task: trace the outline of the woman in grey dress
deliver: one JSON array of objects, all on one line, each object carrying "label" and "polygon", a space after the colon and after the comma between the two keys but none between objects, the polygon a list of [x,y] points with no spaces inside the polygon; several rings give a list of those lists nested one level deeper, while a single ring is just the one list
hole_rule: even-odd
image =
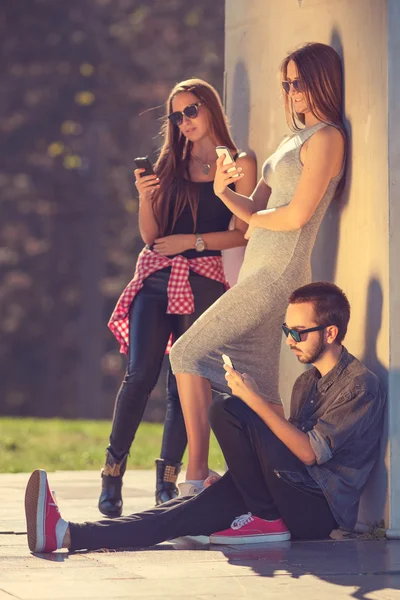
[{"label": "woman in grey dress", "polygon": [[201,490],[208,475],[209,424],[207,416],[212,397],[212,389],[229,392],[224,376],[222,353],[230,357],[236,370],[247,373],[255,379],[264,398],[275,406],[277,411],[283,411],[278,387],[281,328],[288,296],[294,289],[311,281],[310,257],[319,226],[344,172],[346,138],[342,118],[342,75],[340,59],[334,49],[324,44],[306,44],[287,56],[281,67],[282,85],[288,122],[295,134],[284,140],[275,152],[263,165],[262,176],[252,196],[248,198],[232,191],[228,185],[244,175],[240,167],[230,170],[223,166],[223,156],[218,160],[214,188],[215,193],[237,217],[248,223],[247,237],[249,241],[237,284],[212,305],[173,346],[170,357],[172,368],[177,377],[179,392],[187,429],[189,457],[186,482],[180,485],[182,494],[193,494]]}]

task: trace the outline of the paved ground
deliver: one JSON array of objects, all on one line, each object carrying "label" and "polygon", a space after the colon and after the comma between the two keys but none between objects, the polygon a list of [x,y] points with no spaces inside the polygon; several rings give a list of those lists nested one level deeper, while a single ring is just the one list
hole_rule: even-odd
[{"label": "paved ground", "polygon": [[[30,555],[26,543],[23,504],[24,490],[28,474],[0,475],[0,600],[82,600],[143,598],[184,599],[238,598],[299,599],[339,600],[345,598],[376,600],[400,599],[400,541],[366,541],[362,539],[334,539],[321,542],[291,542],[260,547],[212,547],[207,544],[183,539],[163,544],[149,550],[122,552],[101,552],[68,554],[64,550],[52,555]],[[62,515],[71,520],[93,520],[99,518],[96,506],[99,484],[99,474],[94,472],[61,472],[50,475],[50,481],[56,492]],[[149,507],[153,501],[154,472],[128,471],[125,484],[126,512],[133,512]]]}]

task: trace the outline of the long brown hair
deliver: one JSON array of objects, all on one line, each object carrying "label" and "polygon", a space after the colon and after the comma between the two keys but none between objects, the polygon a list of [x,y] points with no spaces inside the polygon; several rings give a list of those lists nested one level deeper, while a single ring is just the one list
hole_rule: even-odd
[{"label": "long brown hair", "polygon": [[[197,185],[190,180],[189,162],[193,143],[184,136],[178,127],[172,125],[166,116],[161,132],[164,138],[164,142],[158,159],[155,166],[155,171],[160,180],[160,187],[154,195],[152,205],[154,214],[162,236],[172,232],[177,220],[186,206],[189,204],[193,218],[195,234],[199,194]],[[236,148],[229,131],[227,119],[223,109],[220,97],[214,87],[200,79],[190,79],[179,83],[172,89],[166,104],[166,115],[170,114],[172,110],[172,102],[175,96],[182,92],[191,92],[207,108],[210,126],[210,133],[215,139],[217,144],[224,145],[236,152]]]},{"label": "long brown hair", "polygon": [[[281,75],[283,80],[287,80],[287,70],[288,64],[291,60],[296,64],[297,70],[304,87],[304,94],[312,114],[319,120],[336,125],[346,140],[346,133],[343,122],[342,77],[342,65],[338,54],[331,46],[320,43],[307,43],[288,55],[284,60],[281,66]],[[297,131],[301,129],[298,123],[305,124],[304,114],[295,114],[289,94],[284,93],[285,106],[288,124],[292,130]]]}]

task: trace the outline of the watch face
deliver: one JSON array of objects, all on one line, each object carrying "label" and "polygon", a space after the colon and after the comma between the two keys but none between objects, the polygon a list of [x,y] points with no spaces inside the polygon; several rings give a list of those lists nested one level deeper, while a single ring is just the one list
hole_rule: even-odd
[{"label": "watch face", "polygon": [[197,251],[203,251],[205,249],[205,245],[203,240],[198,240],[196,243],[195,247]]}]

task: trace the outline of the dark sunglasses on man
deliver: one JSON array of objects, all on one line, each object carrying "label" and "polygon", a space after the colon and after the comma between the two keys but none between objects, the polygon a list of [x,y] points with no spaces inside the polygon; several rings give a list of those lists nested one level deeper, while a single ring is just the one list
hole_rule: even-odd
[{"label": "dark sunglasses on man", "polygon": [[290,90],[290,86],[292,85],[294,90],[297,92],[302,92],[304,91],[304,87],[302,81],[298,79],[294,79],[293,81],[289,81],[285,80],[281,82],[283,88],[286,93],[289,94]]},{"label": "dark sunglasses on man", "polygon": [[187,118],[194,119],[198,116],[198,112],[199,106],[204,104],[199,102],[200,103],[195,103],[187,106],[181,111],[176,111],[168,115],[168,118],[174,126],[180,126],[183,121],[183,117],[186,116]]},{"label": "dark sunglasses on man", "polygon": [[301,337],[303,334],[310,333],[316,331],[321,331],[325,329],[326,327],[322,325],[298,331],[299,330],[289,328],[285,323],[283,324],[282,325],[282,329],[286,337],[291,336],[293,340],[297,343],[298,343],[302,342]]}]

